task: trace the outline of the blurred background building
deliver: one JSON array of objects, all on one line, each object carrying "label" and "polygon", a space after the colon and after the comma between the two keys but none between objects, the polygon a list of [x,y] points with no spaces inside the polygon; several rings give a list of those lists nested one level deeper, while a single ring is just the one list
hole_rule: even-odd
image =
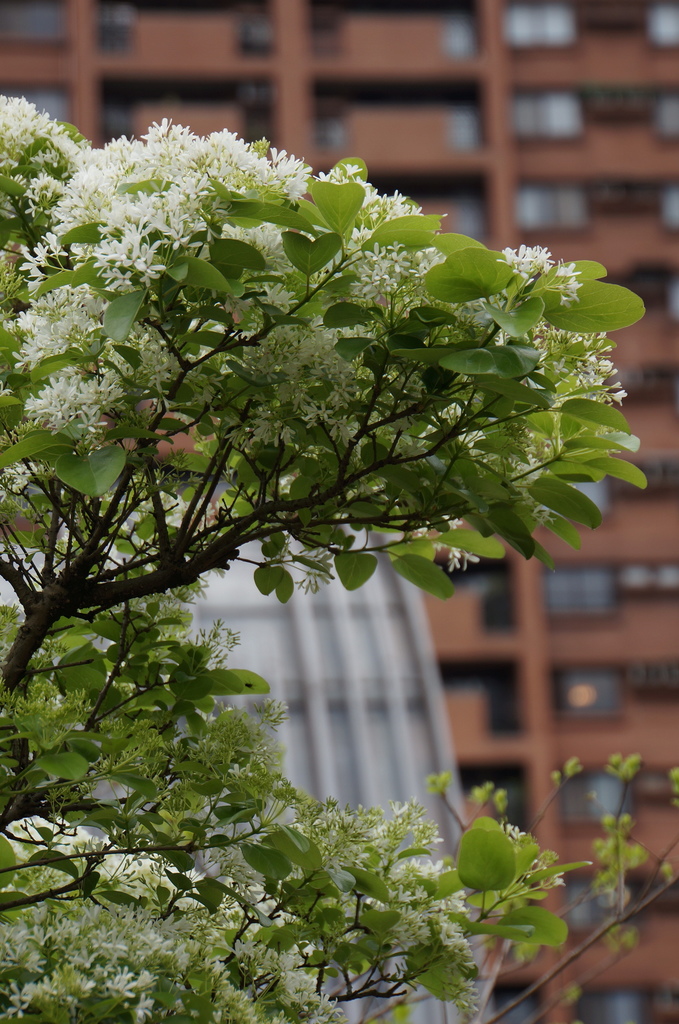
[{"label": "blurred background building", "polygon": [[[619,333],[616,360],[628,397],[624,411],[643,444],[637,460],[650,478],[644,493],[617,482],[593,485],[587,491],[604,512],[604,524],[575,551],[550,541],[559,568],[553,574],[510,553],[504,565],[480,563],[456,580],[458,592],[451,602],[426,604],[442,681],[434,697],[429,667],[414,690],[402,672],[395,686],[404,699],[391,702],[388,660],[375,671],[372,696],[353,695],[351,660],[342,663],[335,696],[324,705],[315,668],[284,684],[293,703],[293,732],[302,736],[300,715],[328,734],[388,737],[375,724],[380,716],[402,730],[410,699],[422,738],[427,735],[421,710],[443,699],[465,785],[491,778],[508,789],[513,818],[526,824],[550,792],[549,773],[575,754],[586,766],[540,824],[540,839],[568,861],[588,858],[601,806],[617,810],[621,793],[601,766],[611,752],[641,752],[645,766],[628,799],[644,842],[658,852],[677,830],[665,771],[679,760],[679,416],[679,2],[640,0],[249,0],[135,0],[0,0],[0,92],[24,95],[58,118],[69,119],[98,144],[121,134],[141,134],[151,121],[167,116],[202,133],[227,127],[252,140],[264,136],[323,171],[345,154],[364,157],[377,187],[409,193],[429,212],[447,213],[446,228],[476,236],[494,248],[522,243],[546,245],[557,257],[601,260],[609,269],[609,279],[637,290],[649,308],[643,323]],[[579,1004],[546,1013],[554,1021],[579,1016],[589,1024],[661,1024],[679,1020],[679,889],[671,891],[639,920],[640,946],[600,975],[590,953],[566,979],[590,975]],[[505,975],[498,996],[508,999],[540,972],[546,958]],[[594,901],[569,915],[575,942],[606,910]],[[556,994],[557,986],[509,1017],[505,1024],[534,1020]],[[328,596],[317,612],[338,622],[366,618]],[[349,763],[316,768],[323,786],[342,776],[352,793]],[[379,614],[410,615],[384,581]],[[571,877],[566,895],[575,897],[588,884],[586,875]],[[290,750],[302,758],[302,748],[290,733]],[[280,659],[294,657],[283,644]],[[312,713],[302,699],[318,702]]]}]

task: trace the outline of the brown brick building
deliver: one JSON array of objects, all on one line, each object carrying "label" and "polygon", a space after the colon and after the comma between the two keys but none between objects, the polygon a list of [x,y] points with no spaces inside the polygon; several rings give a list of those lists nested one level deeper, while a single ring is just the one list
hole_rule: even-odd
[{"label": "brown brick building", "polygon": [[[587,768],[541,824],[541,839],[568,861],[588,857],[596,828],[587,792],[596,788],[601,803],[614,808],[620,793],[600,768],[610,753],[640,751],[646,765],[630,796],[643,841],[659,851],[678,829],[663,772],[679,761],[679,416],[679,2],[632,0],[267,0],[237,3],[226,0],[0,0],[0,91],[24,94],[100,143],[167,115],[201,133],[228,126],[250,138],[266,137],[323,170],[348,153],[364,157],[375,185],[411,194],[430,212],[447,212],[447,228],[482,237],[491,246],[540,243],[559,257],[601,260],[612,278],[639,291],[649,307],[644,322],[618,335],[617,363],[628,394],[626,413],[643,443],[638,459],[650,480],[642,494],[625,485],[598,485],[588,492],[604,509],[604,524],[574,552],[555,540],[549,545],[559,565],[554,575],[510,555],[505,566],[479,564],[463,578],[451,603],[430,602],[430,614],[460,767],[468,784],[490,777],[507,787],[516,810],[527,822],[549,793],[549,772],[576,754]],[[588,1024],[655,1024],[679,1020],[679,892],[671,892],[639,920],[640,948],[590,981],[577,1011]],[[576,940],[599,913],[593,904],[570,918]],[[537,973],[535,965],[513,972],[502,985],[519,989]],[[505,1021],[529,1020],[537,1005]],[[576,1010],[561,1009],[552,1019],[566,1020]]]}]

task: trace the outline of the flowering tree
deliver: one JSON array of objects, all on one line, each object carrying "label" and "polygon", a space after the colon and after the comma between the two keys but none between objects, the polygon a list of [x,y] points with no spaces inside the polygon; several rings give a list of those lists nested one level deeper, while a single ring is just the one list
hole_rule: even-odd
[{"label": "flowering tree", "polygon": [[635,446],[619,410],[605,332],[636,321],[643,308],[634,294],[599,280],[605,269],[589,261],[555,266],[544,249],[492,252],[470,237],[437,234],[440,222],[401,196],[381,196],[368,184],[361,160],[344,161],[316,178],[302,162],[223,132],[204,139],[163,123],[140,141],[119,140],[94,151],[71,126],[52,122],[24,101],[0,98],[1,373],[0,410],[0,576],[14,596],[0,611],[3,650],[0,731],[0,1006],[6,1019],[45,1022],[336,1020],[345,1001],[366,996],[397,998],[418,984],[465,1010],[472,1000],[471,934],[558,945],[566,929],[548,910],[534,904],[559,871],[531,838],[483,816],[462,840],[456,867],[436,859],[436,830],[416,805],[353,812],[311,800],[284,780],[270,733],[282,710],[271,702],[250,716],[223,703],[232,694],[267,692],[264,679],[226,664],[234,639],[227,631],[192,634],[187,604],[204,574],[246,557],[260,591],[287,602],[297,581],[313,588],[335,573],[349,590],[369,579],[381,550],[402,576],[443,599],[454,590],[435,553],[500,555],[498,535],[525,555],[552,561],[533,535],[539,525],[577,546],[573,521],[596,527],[600,511],[572,483],[612,474],[643,486],[640,470],[616,456]]}]

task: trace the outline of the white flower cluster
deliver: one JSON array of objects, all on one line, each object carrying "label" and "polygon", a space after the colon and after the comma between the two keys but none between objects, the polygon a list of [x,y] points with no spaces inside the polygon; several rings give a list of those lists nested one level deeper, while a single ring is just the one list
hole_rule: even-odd
[{"label": "white flower cluster", "polygon": [[[526,282],[540,275],[546,274],[556,265],[551,253],[548,249],[538,246],[532,247],[521,244],[517,250],[508,247],[502,250],[503,260]],[[558,263],[550,282],[550,290],[558,292],[561,297],[561,304],[568,306],[577,299],[577,293],[582,283],[579,279],[580,274],[574,263]]]},{"label": "white flower cluster", "polygon": [[76,420],[92,431],[100,425],[105,414],[114,408],[117,401],[124,393],[112,371],[108,371],[100,377],[85,378],[76,370],[67,368],[58,375],[52,376],[49,383],[35,396],[27,399],[25,405],[25,414],[27,418],[40,424],[55,432],[59,431]]},{"label": "white flower cluster", "polygon": [[502,250],[504,261],[527,282],[537,274],[545,274],[554,264],[549,250],[542,247],[530,247],[523,244],[516,250],[509,247]]}]

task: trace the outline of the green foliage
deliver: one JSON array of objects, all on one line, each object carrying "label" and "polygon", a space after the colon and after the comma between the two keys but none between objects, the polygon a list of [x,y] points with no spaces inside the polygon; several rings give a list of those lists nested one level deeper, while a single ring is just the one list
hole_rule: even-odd
[{"label": "green foliage", "polygon": [[[155,126],[146,138],[93,151],[72,127],[52,122],[23,101],[0,97],[0,469],[0,575],[17,600],[1,610],[0,797],[0,1015],[18,1009],[34,1024],[226,1021],[250,1024],[337,1020],[337,999],[404,999],[418,986],[468,1012],[474,1000],[471,937],[552,946],[564,941],[564,925],[539,901],[566,870],[510,825],[482,817],[462,838],[456,866],[438,859],[436,829],[417,806],[353,811],[310,800],[282,777],[273,733],[282,713],[272,702],[247,715],[226,703],[232,695],[266,695],[267,681],[238,665],[228,630],[194,636],[188,607],[206,573],[245,561],[261,594],[288,602],[297,582],[313,590],[336,574],[349,591],[365,583],[385,555],[399,575],[442,600],[455,590],[440,558],[503,557],[505,541],[525,555],[551,559],[534,535],[543,524],[572,545],[578,541],[573,521],[596,526],[599,511],[571,484],[611,474],[643,486],[642,473],[619,457],[637,446],[616,407],[608,340],[598,332],[635,322],[641,310],[636,296],[602,282],[599,264],[552,266],[543,251],[497,253],[462,235],[437,235],[441,218],[422,215],[410,201],[376,193],[360,160],[341,161],[329,175],[314,179],[303,163],[223,133],[202,140],[173,127]],[[616,818],[601,847],[601,877],[613,871],[628,822]],[[504,815],[508,794],[491,786],[475,795]],[[635,762],[612,759],[609,769],[627,783]],[[639,856],[625,840],[625,865]],[[447,775],[430,783],[445,796]]]}]

